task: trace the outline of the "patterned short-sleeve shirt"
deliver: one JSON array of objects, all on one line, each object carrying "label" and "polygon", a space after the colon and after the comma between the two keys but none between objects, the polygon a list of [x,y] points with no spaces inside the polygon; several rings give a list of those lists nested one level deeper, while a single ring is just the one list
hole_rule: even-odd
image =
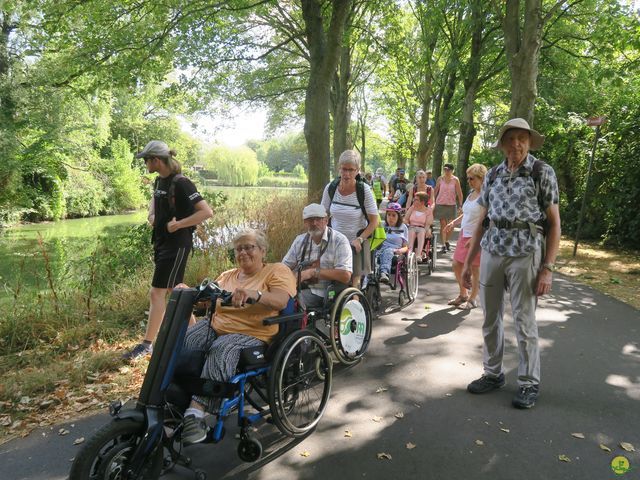
[{"label": "patterned short-sleeve shirt", "polygon": [[[478,204],[486,208],[489,219],[495,222],[502,221],[512,222],[517,220],[525,222],[537,223],[546,220],[546,211],[550,205],[559,203],[559,196],[557,179],[553,168],[544,162],[541,171],[538,195],[536,189],[536,184],[532,174],[535,157],[530,154],[516,172],[510,172],[505,161],[497,167],[497,173],[494,183],[489,187],[490,173],[485,176],[481,194],[478,200]],[[492,225],[484,234],[481,243],[482,248],[495,255],[514,257],[522,257],[530,254],[540,247],[543,240],[541,235],[532,235],[528,229],[500,229]]]}]

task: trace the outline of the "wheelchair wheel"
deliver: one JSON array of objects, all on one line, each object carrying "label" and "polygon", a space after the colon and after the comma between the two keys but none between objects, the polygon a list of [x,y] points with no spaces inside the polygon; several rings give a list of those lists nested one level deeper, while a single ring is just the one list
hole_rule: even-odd
[{"label": "wheelchair wheel", "polygon": [[437,234],[435,231],[432,236],[431,248],[430,261],[430,268],[432,272],[436,270],[437,252]]},{"label": "wheelchair wheel", "polygon": [[407,293],[409,300],[415,300],[418,292],[419,284],[419,269],[417,259],[417,257],[414,252],[410,252],[407,259],[407,276],[405,284],[407,289]]},{"label": "wheelchair wheel", "polygon": [[371,308],[365,296],[360,290],[351,287],[343,290],[337,298],[331,311],[330,338],[333,352],[341,364],[350,365],[356,363],[364,355],[370,341],[372,326],[372,317]]},{"label": "wheelchair wheel", "polygon": [[332,379],[332,361],[322,339],[312,331],[300,330],[287,337],[279,347],[274,358],[269,377],[269,401],[272,419],[280,431],[285,435],[293,437],[304,436],[316,426],[325,411],[330,394]]},{"label": "wheelchair wheel", "polygon": [[[145,432],[144,425],[131,419],[116,419],[102,428],[87,442],[74,459],[69,476],[69,480],[117,480],[127,478],[128,463],[136,448]],[[163,449],[160,443],[149,457],[139,478],[147,480],[157,479],[160,475],[163,464]]]},{"label": "wheelchair wheel", "polygon": [[381,311],[382,301],[379,285],[376,280],[370,280],[365,290],[365,296],[371,308],[372,312],[377,314]]}]

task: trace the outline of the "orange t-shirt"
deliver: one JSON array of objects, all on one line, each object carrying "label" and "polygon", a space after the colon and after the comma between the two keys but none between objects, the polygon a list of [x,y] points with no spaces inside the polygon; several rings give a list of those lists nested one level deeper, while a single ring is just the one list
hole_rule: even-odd
[{"label": "orange t-shirt", "polygon": [[[218,335],[237,333],[252,336],[269,343],[278,330],[278,325],[264,326],[261,321],[266,318],[277,316],[280,312],[258,303],[239,308],[230,306],[222,307],[218,305],[212,326]],[[282,263],[272,263],[264,266],[259,272],[240,283],[238,277],[240,270],[236,268],[222,273],[216,280],[220,287],[231,292],[238,288],[244,288],[263,291],[282,290],[286,292],[292,297],[296,294],[296,280],[290,269]]]}]

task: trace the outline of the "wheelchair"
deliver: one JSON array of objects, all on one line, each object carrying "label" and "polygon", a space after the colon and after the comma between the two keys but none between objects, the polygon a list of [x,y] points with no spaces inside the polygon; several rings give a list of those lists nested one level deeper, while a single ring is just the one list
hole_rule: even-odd
[{"label": "wheelchair", "polygon": [[[253,347],[243,350],[236,374],[226,382],[174,376],[174,371],[180,357],[189,318],[195,304],[204,297],[210,299],[212,311],[220,297],[227,305],[232,294],[220,289],[215,283],[204,283],[197,289],[179,289],[172,292],[162,326],[135,407],[124,408],[120,401],[110,404],[112,420],[87,441],[73,460],[69,480],[155,479],[178,464],[190,467],[191,459],[182,453],[183,413],[193,393],[222,398],[220,410],[205,442],[216,443],[225,437],[225,420],[236,410],[240,436],[237,452],[242,461],[252,462],[260,458],[263,446],[252,434],[252,425],[262,420],[270,420],[285,436],[298,437],[306,435],[314,429],[323,415],[331,392],[332,376],[332,361],[323,341],[313,329],[307,327],[305,313],[293,313],[293,299],[284,314],[263,321],[265,325],[279,325],[279,332],[269,347]],[[206,480],[206,472],[195,470],[197,480]]]},{"label": "wheelchair", "polygon": [[[431,238],[425,238],[425,240],[421,255],[423,259],[419,264],[420,266],[425,267],[426,274],[430,276],[432,272],[436,270],[437,258],[437,247],[436,249],[438,232],[432,224],[430,227],[431,233]],[[414,244],[414,249],[417,248],[417,238]]]},{"label": "wheelchair", "polygon": [[[394,255],[391,266],[389,286],[392,291],[398,290],[398,303],[400,307],[407,305],[415,300],[419,287],[419,274],[417,257],[413,251],[406,254]],[[381,309],[380,276],[380,266],[377,254],[372,260],[373,272],[370,276],[367,286],[366,295],[377,309]]]}]

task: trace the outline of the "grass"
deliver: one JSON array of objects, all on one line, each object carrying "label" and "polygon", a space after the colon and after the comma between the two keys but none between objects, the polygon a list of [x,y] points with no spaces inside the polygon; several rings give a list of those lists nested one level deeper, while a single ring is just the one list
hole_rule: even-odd
[{"label": "grass", "polygon": [[562,238],[560,246],[560,250],[557,262],[560,272],[628,304],[640,309],[640,262],[640,251],[603,249],[596,242],[581,242],[578,247],[577,256],[573,258],[573,240]]},{"label": "grass", "polygon": [[[138,394],[148,360],[142,359],[131,365],[123,363],[120,358],[122,352],[136,343],[144,331],[148,306],[147,292],[153,268],[146,257],[133,273],[123,274],[113,249],[102,251],[86,265],[86,271],[78,273],[81,278],[65,286],[57,284],[50,275],[37,293],[23,291],[1,305],[0,320],[0,444],[15,436],[26,435],[35,427],[55,423],[89,409],[106,406],[110,400],[130,398]],[[284,256],[296,234],[303,228],[300,214],[305,200],[301,194],[266,197],[261,193],[225,203],[217,208],[214,216],[198,234],[203,241],[221,231],[226,232],[205,249],[197,251],[189,260],[184,282],[193,286],[206,278],[214,278],[223,271],[232,267],[228,254],[227,243],[233,229],[250,226],[264,228],[270,241],[269,261],[278,261]],[[96,265],[106,265],[106,274],[96,275]],[[151,250],[147,241],[140,241],[140,249]],[[131,253],[128,249],[125,261],[129,272]],[[40,254],[47,261],[47,251],[33,253]]]}]

